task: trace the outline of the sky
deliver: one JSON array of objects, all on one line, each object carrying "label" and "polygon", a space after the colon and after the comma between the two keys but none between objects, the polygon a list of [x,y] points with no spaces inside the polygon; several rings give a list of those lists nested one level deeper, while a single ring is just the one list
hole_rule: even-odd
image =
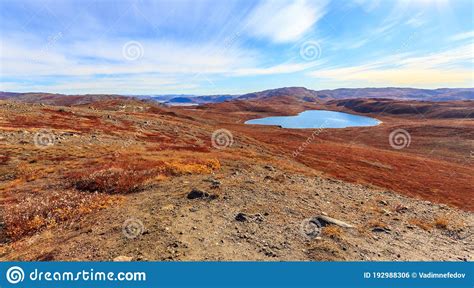
[{"label": "sky", "polygon": [[0,0],[0,91],[64,93],[68,94],[107,93],[132,95],[185,94],[240,94],[279,87],[302,86],[316,90],[342,88],[373,87],[413,87],[417,88],[474,87],[474,1],[470,0],[333,0],[289,1],[179,0],[155,1],[133,0],[82,0],[78,1],[56,0]]}]

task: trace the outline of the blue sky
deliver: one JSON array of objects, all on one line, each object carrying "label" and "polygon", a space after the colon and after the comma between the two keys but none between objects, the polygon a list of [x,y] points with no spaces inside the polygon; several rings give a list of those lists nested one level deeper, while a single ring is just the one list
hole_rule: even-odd
[{"label": "blue sky", "polygon": [[474,2],[470,0],[384,0],[258,1],[206,0],[146,1],[138,0],[24,1],[0,0],[0,75],[0,91],[38,91],[73,94],[80,93],[157,94],[237,94],[286,86],[303,86],[313,89],[322,89],[348,87],[385,87],[390,86],[432,88],[447,87],[474,87]]}]

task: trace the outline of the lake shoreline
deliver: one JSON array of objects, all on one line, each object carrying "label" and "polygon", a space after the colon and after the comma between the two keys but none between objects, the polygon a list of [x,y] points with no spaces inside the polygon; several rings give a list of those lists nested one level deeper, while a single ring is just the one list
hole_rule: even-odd
[{"label": "lake shoreline", "polygon": [[[376,118],[337,111],[325,110],[305,110],[296,115],[284,116],[273,116],[251,119],[244,122],[244,124],[253,125],[278,126],[287,129],[340,129],[356,127],[370,127],[377,126],[383,123],[382,121]],[[311,123],[309,126],[307,122]]]}]

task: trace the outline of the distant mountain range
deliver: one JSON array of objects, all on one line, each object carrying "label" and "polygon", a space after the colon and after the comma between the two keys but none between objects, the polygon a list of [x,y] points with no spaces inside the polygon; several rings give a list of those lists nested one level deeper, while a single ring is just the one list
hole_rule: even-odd
[{"label": "distant mountain range", "polygon": [[327,90],[315,91],[319,97],[327,98],[340,99],[367,98],[376,98],[397,99],[412,100],[435,101],[467,100],[474,100],[474,88],[449,88],[429,89],[401,88],[389,87],[387,88],[366,88],[350,89],[344,88],[332,90]]},{"label": "distant mountain range", "polygon": [[181,103],[186,104],[193,103],[198,104],[213,103],[217,103],[235,99],[241,95],[200,95],[178,94],[170,94],[168,95],[154,95],[148,96],[140,95],[134,96],[143,99],[152,99],[159,102],[164,103],[177,104]]},{"label": "distant mountain range", "polygon": [[[261,100],[275,97],[294,98],[307,102],[314,102],[344,99],[367,98],[378,98],[408,100],[437,101],[470,100],[474,100],[474,88],[451,88],[429,89],[401,88],[387,87],[389,88],[343,88],[331,90],[313,90],[302,87],[285,87],[240,95],[231,95],[227,94],[219,95],[201,95],[179,94],[155,95],[126,95],[141,99],[157,101],[166,104],[172,105],[187,104],[197,104],[216,103],[234,100]],[[70,104],[76,104],[76,102],[92,102],[97,99],[123,97],[123,95],[105,95],[101,94],[71,95],[44,93],[26,93],[0,92],[0,99],[15,99],[26,102],[52,104],[59,98],[63,102]]]},{"label": "distant mountain range", "polygon": [[294,97],[309,102],[326,101],[340,99],[369,98],[401,99],[406,100],[441,101],[464,100],[474,100],[474,88],[449,88],[431,89],[399,88],[344,88],[332,90],[313,90],[302,87],[286,87],[267,90],[240,95],[210,95],[206,96],[188,95],[166,95],[150,96],[149,98],[166,103],[194,103],[198,104],[209,103],[215,103],[233,100],[255,100],[266,99],[274,97]]}]

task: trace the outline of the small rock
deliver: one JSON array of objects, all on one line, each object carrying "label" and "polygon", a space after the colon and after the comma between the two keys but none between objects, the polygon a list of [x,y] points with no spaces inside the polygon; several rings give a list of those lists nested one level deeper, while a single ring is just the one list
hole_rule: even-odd
[{"label": "small rock", "polygon": [[239,221],[240,222],[247,222],[245,221],[252,222],[263,222],[264,220],[264,216],[258,213],[254,215],[248,215],[244,213],[240,212],[235,216],[235,220]]},{"label": "small rock", "polygon": [[386,209],[382,209],[382,213],[383,211],[384,215],[389,216],[391,215],[391,212]]},{"label": "small rock", "polygon": [[264,220],[264,219],[263,215],[259,214],[256,214],[254,215],[252,220],[258,222],[263,222]]},{"label": "small rock", "polygon": [[221,182],[217,180],[215,180],[211,182],[211,188],[216,189],[214,188],[219,188],[221,184]]},{"label": "small rock", "polygon": [[372,230],[372,232],[384,232],[389,234],[391,230],[389,228],[385,227],[373,227]]},{"label": "small rock", "polygon": [[265,256],[270,257],[277,257],[277,254],[275,252],[268,248],[264,247],[265,248],[261,249],[261,252],[263,252]]},{"label": "small rock", "polygon": [[221,182],[213,178],[209,178],[202,180],[205,182],[209,182],[214,185],[220,185],[221,183]]},{"label": "small rock", "polygon": [[170,211],[174,209],[175,208],[173,204],[167,204],[169,205],[162,206],[161,209],[166,211]]},{"label": "small rock", "polygon": [[188,199],[202,199],[207,198],[212,200],[213,199],[217,198],[217,195],[212,195],[204,191],[197,189],[192,189],[192,190],[187,196]]},{"label": "small rock", "polygon": [[235,216],[235,220],[240,222],[244,222],[248,221],[248,218],[246,214],[239,212],[241,213],[239,213]]},{"label": "small rock", "polygon": [[384,200],[380,200],[379,203],[386,206],[388,205],[388,202]]},{"label": "small rock", "polygon": [[129,262],[133,260],[133,257],[128,256],[124,256],[122,255],[120,256],[119,256],[113,259],[114,262]]},{"label": "small rock", "polygon": [[399,205],[396,206],[394,210],[398,213],[402,213],[406,212],[409,208],[405,206],[399,204]]},{"label": "small rock", "polygon": [[269,171],[275,171],[276,169],[272,166],[270,165],[267,165],[263,167]]},{"label": "small rock", "polygon": [[333,224],[341,227],[348,228],[353,228],[354,226],[352,225],[337,219],[333,218],[324,215],[320,215],[313,218],[317,224],[319,222],[323,227],[329,225],[329,224]]}]

